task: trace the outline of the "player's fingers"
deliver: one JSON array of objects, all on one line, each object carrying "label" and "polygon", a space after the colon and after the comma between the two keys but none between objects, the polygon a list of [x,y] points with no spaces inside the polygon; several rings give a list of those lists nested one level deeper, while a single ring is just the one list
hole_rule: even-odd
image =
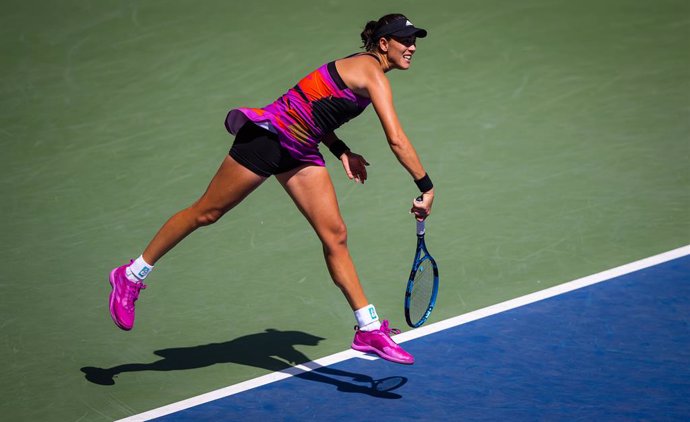
[{"label": "player's fingers", "polygon": [[424,216],[428,215],[428,211],[424,208],[416,206],[413,206],[410,211],[412,213],[416,216],[424,217]]},{"label": "player's fingers", "polygon": [[417,221],[421,221],[425,220],[428,216],[428,215],[421,214],[412,212],[412,213]]},{"label": "player's fingers", "polygon": [[351,181],[353,178],[354,177],[350,167],[349,162],[346,158],[342,162],[345,172],[347,176]]},{"label": "player's fingers", "polygon": [[413,199],[413,204],[411,209],[411,213],[415,214],[418,220],[422,220],[429,216],[431,212],[431,204],[423,200],[418,202],[416,198],[414,201]]}]

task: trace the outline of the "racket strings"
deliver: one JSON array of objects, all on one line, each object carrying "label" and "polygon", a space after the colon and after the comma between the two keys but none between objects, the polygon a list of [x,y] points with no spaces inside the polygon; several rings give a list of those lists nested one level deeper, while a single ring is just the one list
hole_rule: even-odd
[{"label": "racket strings", "polygon": [[411,292],[410,299],[409,313],[412,321],[416,322],[421,320],[425,314],[430,304],[433,295],[434,279],[434,273],[431,263],[427,258],[421,262],[414,276],[414,284]]}]

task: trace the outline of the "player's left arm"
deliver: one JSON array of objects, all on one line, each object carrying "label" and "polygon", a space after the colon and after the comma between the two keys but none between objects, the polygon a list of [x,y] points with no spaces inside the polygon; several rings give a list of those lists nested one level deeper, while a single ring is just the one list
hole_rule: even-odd
[{"label": "player's left arm", "polygon": [[322,141],[329,149],[341,162],[348,178],[355,181],[363,184],[367,178],[367,172],[366,168],[369,164],[364,157],[359,154],[352,152],[346,144],[336,136],[334,132],[330,132],[323,137]]}]

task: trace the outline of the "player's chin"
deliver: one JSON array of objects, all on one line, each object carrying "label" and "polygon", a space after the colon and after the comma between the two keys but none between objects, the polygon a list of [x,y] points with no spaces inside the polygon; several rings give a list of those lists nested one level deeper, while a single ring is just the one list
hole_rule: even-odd
[{"label": "player's chin", "polygon": [[408,70],[411,66],[411,61],[407,59],[403,58],[399,58],[401,59],[395,62],[395,67],[399,70]]}]

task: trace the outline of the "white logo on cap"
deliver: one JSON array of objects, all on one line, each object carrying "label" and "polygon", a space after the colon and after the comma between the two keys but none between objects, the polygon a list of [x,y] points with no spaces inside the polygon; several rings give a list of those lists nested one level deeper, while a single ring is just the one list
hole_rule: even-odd
[{"label": "white logo on cap", "polygon": [[413,26],[413,24],[408,20],[406,20],[406,26]]}]

